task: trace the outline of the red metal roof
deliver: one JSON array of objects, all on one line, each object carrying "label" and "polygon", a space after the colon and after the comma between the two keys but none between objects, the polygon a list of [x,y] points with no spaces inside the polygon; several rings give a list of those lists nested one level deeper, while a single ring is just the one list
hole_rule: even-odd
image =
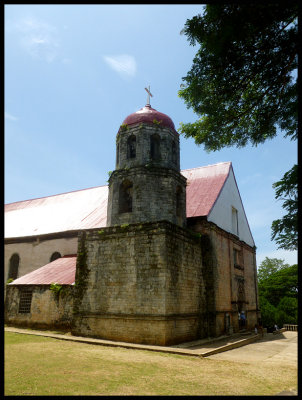
[{"label": "red metal roof", "polygon": [[45,265],[42,267],[13,281],[10,285],[22,285],[27,284],[46,285],[50,285],[51,283],[66,284],[73,284],[75,280],[76,262],[77,258],[74,254],[73,256],[65,256]]},{"label": "red metal roof", "polygon": [[[92,188],[35,199],[22,201],[8,204],[5,205],[5,238],[13,238],[76,230],[106,227],[107,213],[108,186],[101,186]],[[208,215],[216,201],[228,176],[231,166],[231,161],[192,169],[182,170],[181,172],[187,179],[187,218]]]},{"label": "red metal roof", "polygon": [[133,113],[126,117],[126,118],[123,122],[123,124],[132,125],[140,123],[146,123],[153,124],[154,119],[161,123],[161,126],[163,126],[167,127],[171,129],[177,134],[176,129],[175,131],[175,126],[171,118],[165,114],[160,112],[155,109],[153,109],[148,103],[146,106],[139,110]]},{"label": "red metal roof", "polygon": [[186,207],[187,217],[208,216],[218,197],[229,174],[231,163],[227,162],[208,166],[207,167],[190,169],[182,171],[182,173],[187,179],[186,199],[187,199]]}]

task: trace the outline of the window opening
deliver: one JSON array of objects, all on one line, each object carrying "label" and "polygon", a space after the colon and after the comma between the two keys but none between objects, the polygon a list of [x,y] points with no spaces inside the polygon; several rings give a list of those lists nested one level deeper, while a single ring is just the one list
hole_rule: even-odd
[{"label": "window opening", "polygon": [[237,284],[237,302],[241,304],[245,302],[245,291],[244,278],[239,276],[236,276]]},{"label": "window opening", "polygon": [[127,143],[127,158],[136,158],[136,139],[135,135],[132,135],[128,138]]},{"label": "window opening", "polygon": [[236,249],[233,249],[233,257],[234,267],[238,269],[244,269],[243,267],[242,252]]},{"label": "window opening", "polygon": [[119,213],[132,212],[132,204],[133,186],[132,182],[131,182],[127,180],[120,185],[119,192]]},{"label": "window opening", "polygon": [[31,308],[32,296],[32,289],[29,289],[25,288],[27,289],[22,289],[20,293],[19,309],[19,313],[30,313]]},{"label": "window opening", "polygon": [[160,138],[158,134],[154,134],[151,136],[150,149],[150,156],[152,160],[160,160]]},{"label": "window opening", "polygon": [[232,232],[236,235],[238,236],[239,232],[238,231],[238,213],[237,208],[236,210],[233,206],[232,208]]},{"label": "window opening", "polygon": [[234,265],[238,264],[238,255],[237,252],[238,254],[237,250],[233,249],[233,259]]},{"label": "window opening", "polygon": [[59,252],[55,252],[51,255],[50,260],[50,262],[54,261],[59,258],[61,258],[61,254]]},{"label": "window opening", "polygon": [[13,279],[13,280],[17,279],[18,275],[18,271],[19,267],[20,259],[19,255],[16,253],[11,256],[9,264],[9,270],[8,279]]}]

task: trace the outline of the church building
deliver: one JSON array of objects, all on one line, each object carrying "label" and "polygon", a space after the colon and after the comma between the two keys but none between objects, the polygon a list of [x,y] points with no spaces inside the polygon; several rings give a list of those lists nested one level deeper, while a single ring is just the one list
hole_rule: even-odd
[{"label": "church building", "polygon": [[[255,246],[238,189],[231,161],[180,171],[179,136],[170,117],[154,109],[148,100],[146,106],[125,118],[116,135],[115,169],[111,174],[107,185],[35,199],[5,204],[5,322],[10,325],[26,327],[69,330],[75,335],[94,337],[118,341],[159,345],[171,345],[207,337],[214,337],[253,328],[260,314],[258,301]],[[240,326],[238,316],[242,312],[246,317],[245,326]]]}]

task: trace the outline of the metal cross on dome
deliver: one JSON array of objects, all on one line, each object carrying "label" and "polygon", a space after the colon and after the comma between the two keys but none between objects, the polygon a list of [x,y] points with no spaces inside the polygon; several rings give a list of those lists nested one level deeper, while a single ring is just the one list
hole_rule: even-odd
[{"label": "metal cross on dome", "polygon": [[147,104],[145,104],[150,106],[150,96],[153,97],[153,96],[150,91],[150,86],[147,88],[144,89],[147,91],[148,95],[147,96]]}]

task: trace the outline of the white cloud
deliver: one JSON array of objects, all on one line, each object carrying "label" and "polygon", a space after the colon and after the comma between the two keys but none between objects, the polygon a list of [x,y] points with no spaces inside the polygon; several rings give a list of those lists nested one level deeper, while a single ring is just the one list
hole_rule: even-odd
[{"label": "white cloud", "polygon": [[23,49],[34,58],[44,59],[48,62],[52,62],[58,55],[59,42],[58,33],[56,27],[42,21],[38,20],[34,18],[27,18],[17,22],[10,26],[10,31],[15,31],[19,36],[20,43]]},{"label": "white cloud", "polygon": [[105,56],[103,57],[106,62],[110,67],[121,75],[133,77],[136,73],[136,62],[134,57],[129,55],[117,55],[115,56]]},{"label": "white cloud", "polygon": [[18,118],[14,116],[13,115],[6,112],[5,113],[5,119],[12,121],[14,121],[18,120]]}]

